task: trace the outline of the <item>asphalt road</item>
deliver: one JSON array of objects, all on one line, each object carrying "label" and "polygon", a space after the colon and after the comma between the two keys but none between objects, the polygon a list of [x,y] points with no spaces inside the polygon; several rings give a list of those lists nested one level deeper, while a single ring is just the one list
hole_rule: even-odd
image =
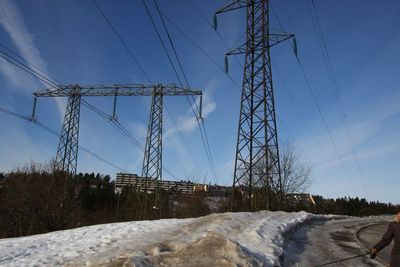
[{"label": "asphalt road", "polygon": [[[374,224],[376,225],[371,225],[362,229],[358,232],[358,238],[361,243],[366,247],[371,247],[373,246],[381,239],[387,228],[389,223],[385,222],[386,223]],[[381,251],[380,251],[379,255],[380,259],[384,261],[386,263],[390,262],[390,253],[393,246],[393,243],[387,247]]]},{"label": "asphalt road", "polygon": [[[287,251],[282,258],[282,267],[311,267],[347,258],[366,253],[366,251],[357,241],[355,237],[355,232],[361,227],[373,223],[377,223],[376,219],[362,218],[364,219],[352,219],[338,220],[320,221],[300,228],[287,238],[287,245],[285,251]],[[365,256],[325,266],[346,267],[356,267],[367,266],[372,267],[385,266],[377,260],[371,260],[368,255]],[[381,229],[375,228],[370,231],[366,229],[362,237],[371,236],[365,239],[372,243],[380,238],[384,231],[384,227]],[[375,230],[375,234],[371,233]]]}]

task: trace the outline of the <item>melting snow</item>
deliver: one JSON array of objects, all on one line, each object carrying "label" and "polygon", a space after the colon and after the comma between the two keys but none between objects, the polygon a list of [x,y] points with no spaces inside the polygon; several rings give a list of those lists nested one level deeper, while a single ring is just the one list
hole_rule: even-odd
[{"label": "melting snow", "polygon": [[284,234],[293,229],[297,225],[308,220],[326,218],[330,216],[314,215],[304,212],[293,213],[260,211],[252,213],[234,213],[212,214],[204,217],[187,219],[167,219],[151,221],[139,221],[98,225],[78,228],[25,237],[4,239],[0,239],[0,265],[11,265],[15,266],[30,265],[74,265],[125,264],[140,266],[164,264],[170,266],[194,266],[201,265],[226,266],[230,263],[243,265],[264,266],[272,266],[279,265],[279,257],[283,254]]}]

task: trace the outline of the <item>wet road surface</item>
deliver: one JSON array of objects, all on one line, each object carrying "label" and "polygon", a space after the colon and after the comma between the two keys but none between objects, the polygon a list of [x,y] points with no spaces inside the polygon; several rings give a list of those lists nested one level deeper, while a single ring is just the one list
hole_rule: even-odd
[{"label": "wet road surface", "polygon": [[[334,220],[314,222],[313,224],[299,228],[298,230],[288,237],[287,241],[286,252],[283,256],[282,261],[282,266],[287,267],[293,266],[296,267],[311,267],[366,253],[366,250],[356,241],[355,232],[361,227],[378,221],[368,219],[354,219]],[[345,267],[355,267],[368,266],[372,267],[381,266],[385,266],[377,260],[371,260],[368,255],[334,264],[326,266]],[[376,238],[368,238],[373,242],[381,237],[384,231],[381,229],[374,229]]]},{"label": "wet road surface", "polygon": [[[362,229],[358,232],[358,238],[359,240],[364,246],[369,248],[374,246],[382,237],[386,230],[389,224],[389,222],[384,222],[386,223],[374,224],[376,225],[371,225]],[[385,262],[390,262],[390,253],[392,249],[393,245],[393,243],[390,244],[390,245],[385,248],[381,251],[380,251],[378,256]]]}]

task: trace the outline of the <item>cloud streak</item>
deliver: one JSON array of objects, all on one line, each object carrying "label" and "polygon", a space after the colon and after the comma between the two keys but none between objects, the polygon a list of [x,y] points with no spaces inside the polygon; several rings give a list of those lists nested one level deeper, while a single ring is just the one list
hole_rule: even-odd
[{"label": "cloud streak", "polygon": [[[206,172],[200,168],[193,155],[190,155],[186,148],[187,144],[185,145],[183,140],[179,138],[179,133],[184,134],[190,134],[196,131],[198,124],[196,115],[193,113],[193,109],[197,112],[196,106],[200,108],[200,98],[197,98],[193,104],[186,111],[184,115],[178,116],[174,119],[175,125],[170,121],[167,121],[168,123],[163,135],[163,144],[168,144],[169,147],[173,147],[173,152],[175,156],[174,162],[179,164],[181,170],[187,174],[180,176],[191,176],[194,171],[201,172],[206,176]],[[209,118],[207,117],[216,110],[217,104],[213,98],[211,93],[218,86],[218,80],[214,79],[207,84],[206,89],[203,93],[203,98],[202,115],[203,119]]]},{"label": "cloud streak", "polygon": [[[8,34],[11,40],[17,49],[20,55],[26,60],[40,69],[47,74],[47,69],[46,64],[39,51],[34,44],[34,35],[30,33],[22,15],[14,1],[10,0],[2,0],[0,7],[0,24]],[[31,93],[32,91],[34,81],[26,75],[22,75],[22,71],[11,65],[3,59],[3,64],[0,64],[0,69],[3,74],[15,87],[17,89],[21,90],[26,93]],[[65,109],[65,102],[57,98],[55,100],[60,113],[63,114]],[[46,88],[48,85],[41,82]]]},{"label": "cloud streak", "polygon": [[[197,117],[193,114],[193,110],[197,111],[197,107],[200,107],[200,98],[196,98],[196,103],[193,103],[191,107],[187,110],[186,114],[182,116],[178,116],[177,119],[176,127],[171,127],[165,131],[163,138],[167,138],[179,131],[183,133],[188,133],[192,132],[196,129],[197,125]],[[216,84],[216,80],[213,80],[206,86],[207,90],[203,92],[203,97],[202,116],[205,120],[212,112],[216,110],[217,105],[212,97],[211,93],[214,89]]]},{"label": "cloud streak", "polygon": [[[0,24],[9,35],[10,38],[16,47],[23,58],[39,67],[44,70],[47,68],[44,61],[41,57],[40,53],[34,44],[34,37],[29,31],[25,24],[24,19],[18,8],[13,1],[9,0],[4,0],[0,6]],[[8,69],[5,74],[15,85],[20,86],[26,86],[25,82],[21,83],[21,79],[19,79],[19,74],[16,70],[10,71],[11,68],[6,68]],[[5,64],[1,64],[3,69]],[[28,88],[24,88],[25,90],[29,90]]]},{"label": "cloud streak", "polygon": [[[368,184],[372,181],[373,175],[368,170],[382,164],[386,158],[391,159],[394,155],[400,151],[400,146],[396,142],[399,130],[392,127],[390,121],[400,114],[400,106],[396,104],[400,102],[400,93],[394,92],[371,99],[362,105],[357,107],[358,115],[354,118],[349,120],[354,147],[351,144],[345,130],[342,125],[338,125],[334,128],[331,128],[332,135],[340,153],[341,161],[338,157],[336,152],[333,147],[328,134],[324,132],[319,132],[315,137],[318,141],[320,147],[315,145],[315,141],[310,138],[298,139],[298,143],[306,152],[316,170],[316,177],[324,181],[327,179],[334,183],[336,179],[344,180],[348,173],[348,179],[357,184],[361,182]],[[360,162],[362,173],[357,172],[360,170],[356,164],[356,159]],[[326,158],[321,158],[321,152],[325,154]],[[358,186],[355,191],[361,190]],[[353,109],[352,114],[357,114]],[[343,169],[342,162],[346,170]]]}]

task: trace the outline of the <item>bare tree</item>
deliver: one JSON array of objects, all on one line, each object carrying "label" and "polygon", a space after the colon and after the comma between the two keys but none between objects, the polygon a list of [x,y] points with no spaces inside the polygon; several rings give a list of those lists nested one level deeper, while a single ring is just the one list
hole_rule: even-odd
[{"label": "bare tree", "polygon": [[303,193],[307,190],[311,183],[311,167],[303,160],[301,155],[293,146],[287,145],[280,151],[281,182],[279,182],[279,177],[276,172],[274,175],[270,172],[273,171],[271,166],[265,167],[268,163],[263,160],[259,160],[253,171],[256,181],[254,184],[252,197],[253,205],[255,210],[265,209],[276,210],[283,209],[285,198],[288,194],[299,193]]},{"label": "bare tree", "polygon": [[[21,229],[23,224],[29,223],[25,228],[28,234],[31,228],[42,229],[37,232],[44,232],[65,229],[69,223],[73,215],[73,211],[77,208],[79,204],[72,179],[64,174],[53,170],[48,166],[36,164],[32,162],[30,166],[19,169],[9,174],[3,185],[5,190],[2,195],[2,202],[0,206],[0,211],[4,216],[8,214],[10,218],[16,218]],[[19,230],[19,235],[26,234]]]},{"label": "bare tree", "polygon": [[287,145],[281,153],[281,167],[282,187],[281,192],[285,195],[293,193],[304,193],[308,189],[312,182],[311,177],[311,167],[306,161],[302,160],[301,154],[291,145]]}]

